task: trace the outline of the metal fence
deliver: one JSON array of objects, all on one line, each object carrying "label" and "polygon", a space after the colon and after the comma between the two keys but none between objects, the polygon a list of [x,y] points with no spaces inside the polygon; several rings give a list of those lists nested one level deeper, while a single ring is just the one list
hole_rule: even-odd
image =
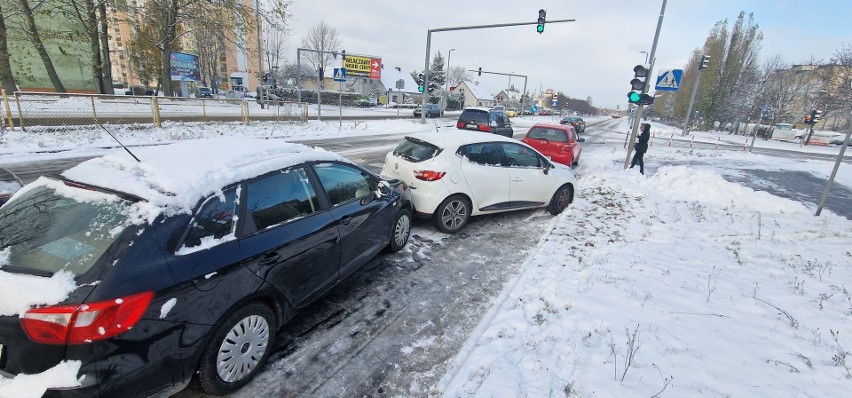
[{"label": "metal fence", "polygon": [[164,121],[197,122],[217,121],[249,123],[253,121],[289,121],[306,122],[308,113],[307,104],[288,101],[258,101],[254,99],[219,99],[79,94],[28,92],[16,92],[8,96],[4,90],[2,94],[3,108],[3,120],[7,126],[25,131],[42,130],[56,131],[100,124],[141,124],[161,127]]}]

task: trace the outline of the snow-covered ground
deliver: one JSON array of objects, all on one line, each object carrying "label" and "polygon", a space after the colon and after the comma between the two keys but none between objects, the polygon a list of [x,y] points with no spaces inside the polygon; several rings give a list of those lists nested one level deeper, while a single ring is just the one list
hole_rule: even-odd
[{"label": "snow-covered ground", "polygon": [[[798,203],[726,181],[721,176],[731,162],[756,168],[804,171],[826,179],[834,162],[771,157],[744,152],[666,146],[666,138],[680,139],[678,130],[654,124],[657,135],[645,159],[646,164],[676,161],[679,166],[663,166],[644,176],[621,167],[625,155],[618,135],[584,144],[577,201],[543,228],[548,230],[517,275],[501,293],[456,357],[449,361],[449,370],[430,394],[451,397],[555,396],[578,397],[716,396],[819,397],[844,396],[852,382],[848,359],[852,344],[852,297],[845,283],[852,283],[852,221],[827,211],[815,218],[813,204]],[[436,121],[423,126],[409,121],[344,122],[312,123],[305,125],[275,123],[239,124],[170,124],[160,131],[110,127],[120,141],[132,145],[149,145],[191,138],[230,136],[276,137],[295,141],[325,137],[403,133],[435,129]],[[69,133],[3,133],[0,164],[57,157],[92,155],[103,152],[115,142],[101,129]],[[757,140],[757,147],[837,154],[838,147],[800,147],[796,144]],[[745,137],[697,131],[695,140],[743,142]],[[23,377],[0,382],[0,397],[17,396]],[[69,365],[37,379],[67,385]],[[843,163],[836,181],[852,188],[852,169]],[[526,127],[550,117],[512,119],[516,127]]]}]

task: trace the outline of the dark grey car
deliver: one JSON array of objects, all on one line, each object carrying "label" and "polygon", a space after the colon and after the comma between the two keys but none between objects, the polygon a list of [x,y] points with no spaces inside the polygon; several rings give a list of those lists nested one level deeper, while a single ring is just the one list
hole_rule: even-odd
[{"label": "dark grey car", "polygon": [[472,108],[468,108],[463,111],[458,120],[456,125],[458,129],[472,130],[492,133],[512,138],[514,133],[510,120],[504,111],[496,109]]}]

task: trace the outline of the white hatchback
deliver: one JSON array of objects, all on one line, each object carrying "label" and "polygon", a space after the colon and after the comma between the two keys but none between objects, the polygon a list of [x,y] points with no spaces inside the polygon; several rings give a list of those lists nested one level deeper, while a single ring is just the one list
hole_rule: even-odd
[{"label": "white hatchback", "polygon": [[452,134],[436,132],[412,134],[408,136],[391,152],[387,154],[381,174],[382,178],[403,180],[411,189],[412,202],[417,215],[430,217],[437,228],[443,232],[454,233],[462,229],[472,216],[515,210],[546,207],[549,212],[555,215],[561,213],[573,200],[576,187],[576,175],[570,168],[552,162],[533,148],[516,140],[492,134],[454,130]]}]

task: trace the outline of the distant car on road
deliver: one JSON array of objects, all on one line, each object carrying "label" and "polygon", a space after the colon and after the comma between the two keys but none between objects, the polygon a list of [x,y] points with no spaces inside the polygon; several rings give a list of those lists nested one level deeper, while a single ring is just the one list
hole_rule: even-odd
[{"label": "distant car on road", "polygon": [[612,114],[611,117],[612,119],[616,119],[621,118],[621,115],[616,114]]},{"label": "distant car on road", "polygon": [[583,119],[579,117],[573,116],[567,116],[560,119],[560,124],[566,125],[565,124],[573,126],[576,129],[577,133],[584,133],[586,125]]},{"label": "distant car on road", "polygon": [[553,115],[553,111],[550,109],[543,109],[545,108],[538,110],[538,115],[541,116],[549,116]]},{"label": "distant car on road", "polygon": [[467,108],[460,115],[456,125],[457,129],[468,130],[472,130],[492,133],[505,136],[511,138],[514,133],[509,118],[503,110],[480,108]]},{"label": "distant car on road", "polygon": [[11,172],[3,168],[0,168],[0,206],[6,203],[12,195],[22,188],[23,184],[19,178]]},{"label": "distant car on road", "polygon": [[576,166],[579,162],[580,156],[582,149],[580,143],[586,140],[579,137],[574,127],[570,125],[560,125],[544,124],[540,123],[535,125],[529,129],[522,141],[533,147],[551,160],[569,166]]},{"label": "distant car on road", "polygon": [[570,168],[547,160],[543,155],[528,145],[513,139],[463,131],[453,134],[442,132],[417,133],[407,136],[392,152],[387,154],[381,174],[382,178],[400,180],[411,188],[411,197],[416,215],[430,218],[438,230],[447,233],[456,233],[466,226],[471,216],[516,210],[542,208],[555,215],[560,213],[573,201],[577,177]]},{"label": "distant car on road", "polygon": [[198,97],[201,98],[213,98],[213,96],[212,89],[208,87],[198,87]]},{"label": "distant car on road", "polygon": [[517,116],[518,114],[518,109],[514,107],[508,107],[510,108],[506,108],[505,112],[508,117],[513,118]]},{"label": "distant car on road", "polygon": [[[444,112],[437,104],[426,104],[426,118],[435,118],[443,116]],[[423,108],[419,107],[412,112],[415,117],[421,117],[423,112]]]}]

